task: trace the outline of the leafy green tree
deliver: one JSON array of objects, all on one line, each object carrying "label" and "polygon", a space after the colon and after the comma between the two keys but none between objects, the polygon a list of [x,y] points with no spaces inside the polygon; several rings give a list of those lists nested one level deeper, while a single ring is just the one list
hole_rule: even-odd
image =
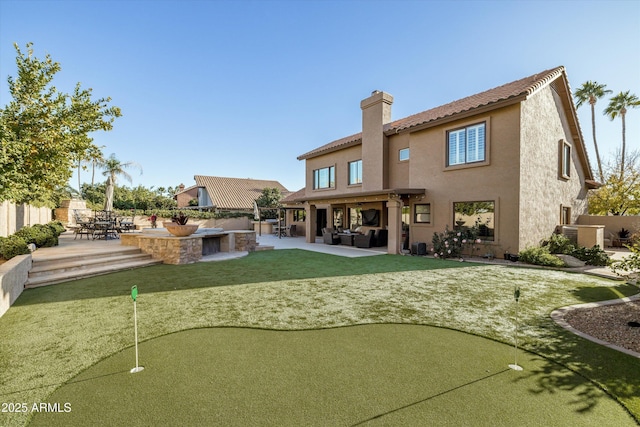
[{"label": "leafy green tree", "polygon": [[612,121],[618,116],[621,116],[622,126],[622,143],[620,167],[619,174],[620,172],[620,181],[623,181],[623,176],[625,172],[626,142],[626,129],[625,118],[628,108],[635,108],[640,106],[640,99],[635,94],[631,94],[630,91],[621,92],[610,99],[610,102],[604,112]]},{"label": "leafy green tree", "polygon": [[590,192],[589,197],[589,213],[597,215],[635,215],[640,214],[640,152],[634,151],[629,155],[626,163],[624,173],[621,173],[622,169],[622,155],[620,151],[615,157],[616,160],[608,165],[605,171],[605,180],[602,186],[596,190]]},{"label": "leafy green tree", "polygon": [[48,54],[43,61],[33,57],[32,43],[28,43],[25,55],[15,43],[16,52],[17,78],[8,77],[9,91],[12,99],[10,103],[0,110],[0,200],[11,200],[17,203],[31,203],[37,205],[54,205],[57,189],[66,187],[79,156],[93,145],[89,133],[100,130],[111,130],[114,119],[122,114],[118,107],[109,107],[110,98],[91,99],[91,89],[82,89],[79,82],[71,95],[60,92],[51,84],[55,75],[61,68],[59,63],[53,61]]},{"label": "leafy green tree", "polygon": [[613,92],[611,90],[607,90],[605,84],[600,84],[594,81],[587,81],[573,94],[576,101],[576,107],[579,108],[586,102],[590,103],[591,111],[592,134],[596,155],[596,159],[600,178],[600,182],[604,182],[604,177],[601,160],[596,138],[595,111],[595,107],[596,101]]},{"label": "leafy green tree", "polygon": [[280,200],[282,199],[282,195],[281,191],[277,188],[267,188],[269,187],[263,189],[261,194],[256,201],[257,206],[261,208],[274,208],[267,210],[262,210],[261,212],[263,219],[272,218],[277,218],[277,210],[281,205]]}]

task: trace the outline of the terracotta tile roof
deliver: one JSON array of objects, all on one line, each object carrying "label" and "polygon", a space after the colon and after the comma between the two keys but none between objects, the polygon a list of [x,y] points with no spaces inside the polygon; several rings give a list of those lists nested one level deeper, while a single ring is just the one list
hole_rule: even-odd
[{"label": "terracotta tile roof", "polygon": [[295,192],[289,194],[281,200],[281,203],[286,204],[286,203],[290,203],[299,202],[306,194],[306,189],[304,186],[303,188]]},{"label": "terracotta tile roof", "polygon": [[[549,84],[565,72],[565,68],[561,66],[552,69],[546,70],[528,77],[467,97],[452,102],[417,114],[388,123],[384,127],[384,133],[395,133],[431,123],[459,114],[495,104],[518,99],[524,99]],[[361,143],[362,134],[358,133],[329,143],[299,156],[298,161],[314,157],[321,154]]]},{"label": "terracotta tile roof", "polygon": [[198,187],[204,187],[208,193],[213,205],[219,209],[240,210],[249,209],[253,209],[254,200],[260,196],[264,188],[278,188],[284,195],[288,195],[289,191],[281,184],[277,181],[271,180],[262,180],[233,178],[196,175],[194,178]]}]

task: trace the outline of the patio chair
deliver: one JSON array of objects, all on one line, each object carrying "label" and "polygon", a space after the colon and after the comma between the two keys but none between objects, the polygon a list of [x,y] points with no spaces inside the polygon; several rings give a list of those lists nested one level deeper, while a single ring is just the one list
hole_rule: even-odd
[{"label": "patio chair", "polygon": [[372,247],[374,243],[375,231],[375,230],[371,229],[373,230],[369,230],[367,234],[363,235],[356,235],[354,238],[354,245],[359,248],[368,248]]},{"label": "patio chair", "polygon": [[135,228],[133,217],[122,217],[117,220],[118,225],[117,228],[118,232],[130,232],[134,230]]},{"label": "patio chair", "polygon": [[338,235],[333,232],[333,229],[329,228],[323,228],[322,232],[323,236],[324,243],[327,244],[332,245],[336,245],[340,243],[340,239]]},{"label": "patio chair", "polygon": [[378,247],[387,246],[388,244],[388,230],[386,229],[377,229],[375,235],[374,242],[374,246]]},{"label": "patio chair", "polygon": [[296,225],[291,225],[289,228],[289,236],[292,237],[296,237]]}]

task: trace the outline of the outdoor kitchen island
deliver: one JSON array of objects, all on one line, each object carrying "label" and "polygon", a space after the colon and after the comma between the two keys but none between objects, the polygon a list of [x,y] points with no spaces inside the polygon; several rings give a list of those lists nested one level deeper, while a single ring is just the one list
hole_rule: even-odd
[{"label": "outdoor kitchen island", "polygon": [[252,230],[230,230],[226,231],[220,228],[200,228],[194,234],[184,237],[176,237],[170,234],[166,229],[160,228],[154,229],[148,228],[139,233],[121,234],[120,236],[122,245],[139,247],[143,253],[149,254],[155,259],[160,259],[166,264],[186,264],[198,262],[204,257],[219,252],[254,252],[256,247],[256,233]]}]

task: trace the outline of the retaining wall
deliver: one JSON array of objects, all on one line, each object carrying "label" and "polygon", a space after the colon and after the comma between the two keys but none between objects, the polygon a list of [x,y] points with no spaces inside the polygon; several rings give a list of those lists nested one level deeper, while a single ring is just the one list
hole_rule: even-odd
[{"label": "retaining wall", "polygon": [[24,286],[27,280],[29,271],[32,264],[32,258],[31,254],[17,256],[0,265],[0,284],[2,293],[2,297],[0,301],[0,317],[9,310],[10,306],[14,303],[24,290]]}]

